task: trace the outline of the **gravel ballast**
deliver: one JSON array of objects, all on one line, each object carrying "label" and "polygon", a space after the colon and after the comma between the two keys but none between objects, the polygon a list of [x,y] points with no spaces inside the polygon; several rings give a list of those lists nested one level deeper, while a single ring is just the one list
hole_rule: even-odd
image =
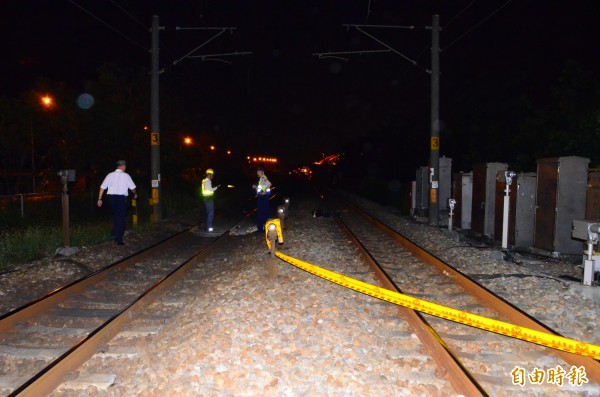
[{"label": "gravel ballast", "polygon": [[[55,395],[160,396],[374,396],[455,395],[450,385],[436,374],[435,366],[423,355],[415,355],[410,348],[419,341],[400,320],[394,306],[326,282],[279,260],[277,279],[269,279],[266,264],[270,259],[263,234],[239,234],[235,252],[222,252],[206,261],[205,266],[194,271],[194,277],[200,280],[176,316],[162,327],[158,334],[146,336],[138,342],[117,337],[108,348],[115,348],[124,343],[136,343],[139,353],[124,365],[95,357],[79,373],[115,373],[114,383],[106,389],[91,386],[83,390],[63,390]],[[597,332],[600,301],[599,287],[583,287],[580,283],[561,279],[561,275],[579,276],[580,270],[570,262],[547,259],[520,258],[519,264],[497,259],[492,250],[474,247],[449,235],[444,230],[413,221],[377,204],[353,196],[353,200],[423,247],[433,251],[437,256],[567,337],[600,345],[600,336]],[[357,256],[357,252],[338,232],[332,218],[311,216],[319,203],[312,201],[293,202],[282,249],[287,254],[340,273],[375,282]],[[0,290],[14,288],[15,282],[41,284],[44,280],[35,280],[37,266],[17,273],[0,278]],[[97,261],[114,257],[114,246],[90,247],[72,259],[92,268],[85,255]],[[537,395],[534,387],[523,389],[524,394]],[[63,261],[61,267],[68,266],[70,261]],[[43,272],[45,279],[53,276]]]}]

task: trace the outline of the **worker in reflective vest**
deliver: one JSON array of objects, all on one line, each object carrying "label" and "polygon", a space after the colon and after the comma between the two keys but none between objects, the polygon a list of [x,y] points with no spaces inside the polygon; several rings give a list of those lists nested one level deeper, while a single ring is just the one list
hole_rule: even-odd
[{"label": "worker in reflective vest", "polygon": [[271,187],[271,183],[265,175],[263,166],[257,169],[257,175],[259,178],[258,185],[253,185],[253,188],[256,189],[257,197],[257,226],[258,232],[264,232],[265,224],[269,216],[269,199]]},{"label": "worker in reflective vest", "polygon": [[206,170],[205,178],[202,181],[202,196],[204,201],[206,212],[206,232],[213,232],[214,203],[213,197],[215,192],[219,186],[213,187],[212,184],[212,180],[214,176],[214,171],[210,168]]}]

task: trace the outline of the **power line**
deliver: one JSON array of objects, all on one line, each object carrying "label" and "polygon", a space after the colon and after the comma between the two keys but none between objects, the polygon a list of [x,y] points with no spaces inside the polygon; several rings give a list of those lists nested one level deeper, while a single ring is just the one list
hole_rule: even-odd
[{"label": "power line", "polygon": [[509,0],[506,2],[486,17],[472,27],[463,34],[454,40],[442,49],[440,51],[444,51],[451,46],[471,32],[484,22],[490,18],[514,0]]},{"label": "power line", "polygon": [[[184,59],[188,57],[196,51],[216,38],[228,30],[232,30],[237,28],[228,27],[224,28],[211,28],[208,27],[204,28],[196,28],[195,29],[210,30],[219,30],[219,32],[215,34],[203,43],[187,53],[183,56],[177,60],[173,61],[172,65],[176,65]],[[185,28],[179,28],[178,26],[177,30],[182,30],[187,29]],[[188,29],[193,29],[195,28],[187,28]]]},{"label": "power line", "polygon": [[449,25],[455,20],[465,11],[475,3],[479,0],[473,0],[464,8],[448,21],[442,28],[446,28]]},{"label": "power line", "polygon": [[103,20],[92,13],[72,0],[68,0],[69,2],[81,10],[101,23],[134,45],[138,47],[143,49],[145,52],[149,52],[149,49],[141,45],[126,35],[122,33],[117,29],[105,22]]},{"label": "power line", "polygon": [[[449,19],[449,21],[440,29],[443,30],[449,25],[453,22],[469,8],[479,0],[473,0],[471,2],[455,15]],[[431,43],[429,43],[424,49],[420,51],[416,57],[417,59],[421,57],[425,52],[431,48]],[[456,41],[459,39],[455,40]]]},{"label": "power line", "polygon": [[127,10],[113,0],[110,0],[113,4],[127,15],[145,30],[148,31],[148,27],[145,25],[134,16]]},{"label": "power line", "polygon": [[370,34],[363,30],[358,26],[355,26],[356,29],[372,39],[390,50],[403,58],[414,66],[418,66],[417,62],[396,50],[379,39]]},{"label": "power line", "polygon": [[324,58],[342,54],[359,54],[371,52],[385,52],[390,51],[398,55],[414,66],[421,68],[424,72],[430,72],[415,61],[392,47],[361,28],[369,27],[372,28],[397,29],[403,29],[414,30],[416,26],[412,25],[408,26],[386,25],[377,25],[355,24],[342,24],[348,29],[352,27],[381,45],[385,47],[388,51],[348,51],[332,53],[331,52],[325,53],[315,53],[312,55],[316,55],[320,58]]}]

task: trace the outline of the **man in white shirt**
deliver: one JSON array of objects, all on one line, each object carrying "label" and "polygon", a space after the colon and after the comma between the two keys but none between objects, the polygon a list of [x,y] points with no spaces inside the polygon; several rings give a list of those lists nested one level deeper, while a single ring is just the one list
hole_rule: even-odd
[{"label": "man in white shirt", "polygon": [[125,172],[126,166],[125,160],[120,160],[116,162],[117,169],[106,176],[99,189],[97,206],[102,208],[102,195],[106,189],[113,216],[113,235],[117,245],[124,245],[123,238],[125,230],[126,222],[127,199],[130,189],[133,194],[133,198],[137,200],[136,186],[129,175]]}]

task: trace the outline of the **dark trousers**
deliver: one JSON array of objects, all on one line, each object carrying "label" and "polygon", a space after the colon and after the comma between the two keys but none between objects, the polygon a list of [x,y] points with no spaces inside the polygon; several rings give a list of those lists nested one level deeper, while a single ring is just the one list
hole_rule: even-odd
[{"label": "dark trousers", "polygon": [[260,231],[264,231],[265,224],[269,217],[269,199],[267,195],[258,195],[257,204],[257,229]]},{"label": "dark trousers", "polygon": [[123,195],[108,195],[110,205],[112,210],[113,216],[113,234],[115,238],[115,243],[122,243],[126,225],[127,197]]},{"label": "dark trousers", "polygon": [[206,228],[207,230],[213,227],[214,209],[214,201],[212,197],[206,197],[205,196],[204,201],[206,212]]}]

